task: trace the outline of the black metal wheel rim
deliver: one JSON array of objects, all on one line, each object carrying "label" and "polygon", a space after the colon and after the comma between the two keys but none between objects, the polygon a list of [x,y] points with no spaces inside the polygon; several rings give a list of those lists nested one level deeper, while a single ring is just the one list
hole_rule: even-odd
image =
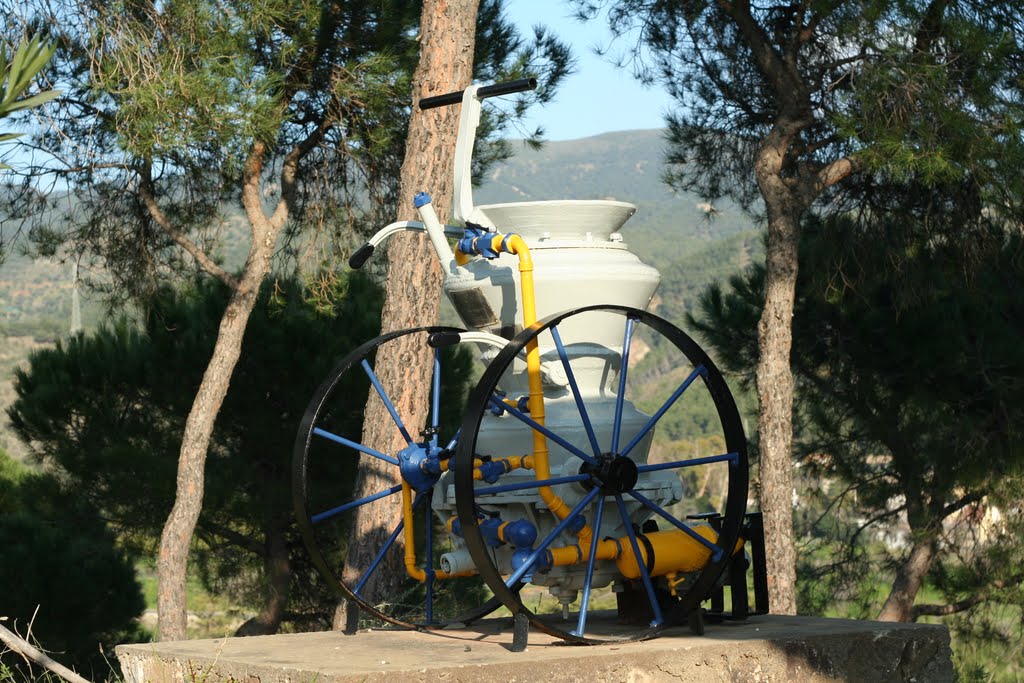
[{"label": "black metal wheel rim", "polygon": [[[363,598],[357,588],[359,584],[349,585],[344,579],[336,558],[329,558],[319,526],[345,514],[363,504],[360,500],[339,502],[338,508],[350,507],[336,515],[325,514],[322,503],[314,503],[312,493],[316,487],[330,486],[330,482],[316,481],[314,458],[310,450],[324,432],[331,403],[338,393],[348,390],[344,379],[362,371],[362,364],[373,358],[377,350],[385,344],[410,335],[422,335],[425,342],[433,333],[455,333],[463,331],[455,328],[432,326],[397,331],[382,335],[365,343],[346,356],[325,379],[313,395],[301,420],[293,450],[292,477],[292,495],[297,524],[313,564],[325,582],[338,597],[357,603],[363,612],[383,622],[399,627],[421,630],[440,629],[451,623],[468,623],[486,616],[503,605],[501,601],[493,597],[474,607],[445,619],[425,623],[408,619],[383,610]],[[431,491],[420,495],[418,508],[429,520]],[[398,534],[397,528],[390,544],[378,552],[382,554],[393,551],[394,537]],[[393,496],[396,505],[401,505],[397,489],[380,497]],[[339,457],[350,456],[353,448],[344,453],[333,453]],[[360,433],[346,435],[358,443]],[[335,436],[347,437],[329,432],[327,438]]]},{"label": "black metal wheel rim", "polygon": [[[478,435],[484,415],[491,407],[496,386],[515,358],[523,353],[528,343],[576,316],[594,312],[615,314],[625,319],[624,349],[629,349],[630,325],[642,325],[674,346],[696,368],[701,368],[700,378],[715,407],[719,419],[728,463],[728,488],[717,543],[720,549],[730,549],[736,546],[745,514],[748,483],[748,469],[746,439],[736,405],[723,377],[709,357],[694,340],[670,323],[651,313],[623,306],[595,305],[566,311],[548,317],[520,333],[503,348],[489,365],[470,396],[464,416],[454,469],[457,510],[465,541],[480,574],[494,594],[513,613],[525,614],[533,626],[543,632],[573,644],[597,644],[610,642],[642,640],[657,636],[663,629],[686,623],[688,616],[708,598],[729,562],[730,552],[722,552],[701,571],[699,578],[682,599],[671,607],[659,624],[639,629],[627,636],[593,637],[560,628],[527,608],[520,598],[521,582],[509,586],[495,565],[476,521],[478,510],[473,460],[477,452]],[[620,513],[626,518],[619,493]]]}]

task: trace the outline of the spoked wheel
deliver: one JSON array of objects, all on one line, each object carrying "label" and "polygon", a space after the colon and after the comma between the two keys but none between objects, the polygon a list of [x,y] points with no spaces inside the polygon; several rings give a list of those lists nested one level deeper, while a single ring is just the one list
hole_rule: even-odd
[{"label": "spoked wheel", "polygon": [[[627,307],[599,305],[556,314],[521,332],[492,361],[468,400],[454,469],[458,515],[467,548],[487,585],[511,611],[525,614],[536,628],[570,642],[591,643],[649,638],[664,628],[686,622],[724,579],[723,571],[742,543],[739,535],[746,509],[748,467],[745,436],[735,403],[719,371],[698,345],[682,331],[655,315]],[[532,400],[525,360],[534,344],[540,357],[543,404]],[[518,465],[493,483],[480,480],[478,462],[514,460]],[[520,593],[508,587],[532,583]],[[552,594],[545,608],[543,590]]]},{"label": "spoked wheel", "polygon": [[[438,349],[427,346],[430,334],[458,332],[450,328],[430,327],[385,334],[359,347],[345,358],[316,391],[302,419],[294,449],[292,491],[298,525],[314,565],[327,584],[342,597],[357,602],[365,614],[395,625],[413,628],[437,628],[452,622],[470,622],[501,606],[477,575],[450,577],[441,567],[441,556],[450,549],[441,532],[446,521],[433,512],[431,502],[438,481],[457,445],[459,421],[469,379],[469,344]],[[427,404],[427,426],[418,436],[403,424],[396,407],[402,389],[385,389],[374,367],[381,348],[408,341],[428,349],[433,365],[429,387],[420,392]],[[368,400],[382,402],[401,444],[391,452],[383,452],[362,443],[363,412]],[[350,543],[364,543],[375,535],[377,546],[369,548],[372,560],[362,569],[343,568]],[[382,518],[375,532],[357,539],[352,525],[360,509],[375,511]],[[400,574],[397,586],[389,585],[385,595],[369,591],[386,573]],[[355,484],[360,467],[373,484],[357,494]]]}]

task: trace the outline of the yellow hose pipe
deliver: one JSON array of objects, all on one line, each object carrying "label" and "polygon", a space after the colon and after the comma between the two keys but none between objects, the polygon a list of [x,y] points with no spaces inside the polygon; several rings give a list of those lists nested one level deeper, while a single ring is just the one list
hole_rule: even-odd
[{"label": "yellow hose pipe", "polygon": [[[412,489],[407,482],[402,481],[402,501],[404,526],[403,530],[404,546],[404,561],[406,572],[410,578],[420,582],[426,582],[426,572],[421,568],[417,566],[415,547]],[[435,578],[441,580],[475,575],[475,571],[469,570],[450,574],[439,569],[434,572]]]},{"label": "yellow hose pipe", "polygon": [[[535,326],[537,321],[536,302],[533,275],[533,263],[529,248],[520,236],[514,234],[506,236],[498,234],[492,238],[492,249],[496,251],[502,250],[517,256],[519,260],[520,284],[523,309],[523,324],[525,329]],[[529,390],[528,402],[531,419],[540,425],[544,426],[545,416],[540,355],[536,337],[526,344],[526,359]],[[546,437],[537,430],[533,430],[533,469],[537,480],[550,479],[549,452]],[[564,519],[572,509],[548,486],[543,486],[538,489],[539,494],[547,507],[558,519]]]},{"label": "yellow hose pipe", "polygon": [[[512,456],[495,461],[504,464],[506,473],[516,469],[533,469],[533,456],[530,455]],[[484,463],[480,458],[474,458],[474,471],[473,478],[478,481],[483,480],[484,476],[479,467]],[[450,468],[451,459],[440,461],[440,467],[442,472],[447,472]]]},{"label": "yellow hose pipe", "polygon": [[[677,529],[668,530],[636,535],[642,561],[652,577],[699,571],[707,565],[711,552],[707,547],[689,535]],[[641,573],[628,536],[615,539],[605,539],[598,542],[596,553],[596,560],[614,560],[620,573],[627,579],[639,579]],[[590,544],[581,539],[579,544],[550,549],[553,566],[559,566],[580,564],[589,560]],[[694,532],[712,543],[717,543],[718,534],[709,526],[691,527]],[[739,538],[732,554],[741,552],[745,542],[743,538]]]}]

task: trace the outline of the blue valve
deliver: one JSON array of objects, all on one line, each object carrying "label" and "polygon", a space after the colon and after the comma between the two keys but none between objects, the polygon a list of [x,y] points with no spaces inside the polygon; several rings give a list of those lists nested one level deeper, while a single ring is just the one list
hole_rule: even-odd
[{"label": "blue valve", "polygon": [[495,233],[486,229],[482,226],[473,223],[467,222],[463,238],[458,241],[457,246],[458,250],[467,255],[482,255],[485,259],[492,260],[499,257],[499,253],[492,248],[492,238]]}]

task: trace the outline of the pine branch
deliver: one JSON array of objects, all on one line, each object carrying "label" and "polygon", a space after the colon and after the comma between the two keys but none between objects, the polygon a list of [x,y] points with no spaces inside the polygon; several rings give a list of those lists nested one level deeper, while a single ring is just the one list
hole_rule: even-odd
[{"label": "pine branch", "polygon": [[164,213],[157,202],[154,194],[150,164],[146,162],[139,173],[139,180],[138,193],[154,222],[180,246],[193,257],[206,272],[215,277],[232,289],[238,289],[239,281],[213,261],[201,248],[175,227]]},{"label": "pine branch", "polygon": [[850,176],[861,168],[862,163],[858,157],[846,156],[831,162],[823,168],[817,173],[817,180],[822,190],[838,183]]},{"label": "pine branch", "polygon": [[980,501],[983,497],[980,493],[974,492],[964,496],[944,507],[940,513],[942,519],[973,503]]},{"label": "pine branch", "polygon": [[[794,106],[802,111],[808,104],[803,81],[793,71],[782,55],[774,47],[769,36],[754,17],[748,0],[740,0],[733,2],[718,0],[717,5],[732,18],[748,45],[761,72],[771,84],[774,91],[780,95],[780,102],[782,110]],[[810,112],[800,111],[800,119],[810,119]]]},{"label": "pine branch", "polygon": [[953,603],[943,605],[937,604],[924,604],[912,606],[912,620],[916,621],[920,616],[946,616],[965,611],[988,599],[986,594],[977,594],[966,599]]},{"label": "pine branch", "polygon": [[995,580],[984,589],[969,597],[959,601],[947,604],[926,604],[914,605],[912,609],[912,621],[921,616],[946,616],[962,612],[993,598],[994,594],[1006,587],[1019,585],[1024,578],[1024,574],[1017,574],[1006,580]]},{"label": "pine branch", "polygon": [[29,661],[42,666],[70,683],[92,683],[51,658],[46,654],[0,624],[0,640],[14,652]]}]

